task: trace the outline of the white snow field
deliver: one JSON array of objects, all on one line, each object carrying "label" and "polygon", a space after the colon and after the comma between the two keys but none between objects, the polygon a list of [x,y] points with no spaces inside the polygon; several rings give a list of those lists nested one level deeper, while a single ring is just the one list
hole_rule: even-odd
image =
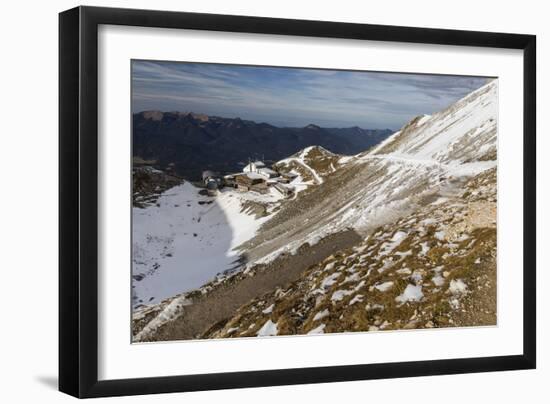
[{"label": "white snow field", "polygon": [[268,220],[270,215],[256,219],[253,213],[243,210],[242,204],[247,201],[252,201],[273,204],[283,198],[275,190],[265,196],[253,192],[243,193],[224,189],[215,197],[202,196],[198,194],[199,189],[186,182],[181,185],[170,189],[159,197],[157,204],[146,208],[133,208],[133,257],[132,274],[133,302],[134,306],[158,303],[164,299],[200,287],[221,272],[238,266],[239,252],[236,247],[254,236],[262,223]]}]

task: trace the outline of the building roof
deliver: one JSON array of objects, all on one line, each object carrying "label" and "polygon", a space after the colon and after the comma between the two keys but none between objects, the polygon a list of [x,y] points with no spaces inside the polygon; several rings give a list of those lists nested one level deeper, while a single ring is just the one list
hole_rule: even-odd
[{"label": "building roof", "polygon": [[269,168],[265,167],[261,168],[258,170],[260,171],[267,174],[274,174],[274,175],[278,174],[277,172]]},{"label": "building roof", "polygon": [[251,179],[260,179],[265,180],[265,177],[257,173],[253,172],[246,172],[244,173],[236,175],[239,176],[245,176]]},{"label": "building roof", "polygon": [[267,166],[261,161],[253,161],[255,162],[251,162],[248,164],[243,168],[243,172],[247,171],[251,171],[261,169]]}]

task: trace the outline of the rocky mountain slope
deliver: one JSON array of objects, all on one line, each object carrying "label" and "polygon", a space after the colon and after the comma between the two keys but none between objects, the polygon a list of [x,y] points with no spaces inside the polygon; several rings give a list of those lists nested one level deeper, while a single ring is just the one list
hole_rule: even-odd
[{"label": "rocky mountain slope", "polygon": [[[374,149],[352,156],[339,156],[318,147],[308,148],[278,163],[279,167],[296,172],[305,186],[292,200],[279,204],[275,212],[238,249],[246,258],[243,271],[219,276],[193,294],[186,293],[136,312],[134,319],[135,341],[168,339],[277,335],[297,333],[310,333],[496,324],[496,168],[497,82],[493,81],[436,115],[417,117]],[[244,292],[244,284],[262,285],[256,293]],[[206,311],[209,321],[195,321]]]},{"label": "rocky mountain slope", "polygon": [[202,338],[305,334],[351,331],[366,331],[496,324],[496,205],[495,168],[468,180],[463,194],[448,201],[429,205],[396,222],[379,227],[369,236],[353,247],[339,251],[305,271],[299,280],[265,294],[245,304],[228,321],[213,326],[203,334]]},{"label": "rocky mountain slope", "polygon": [[152,204],[167,190],[181,183],[182,179],[174,175],[167,174],[166,172],[156,169],[149,165],[140,165],[134,164],[132,171],[132,188],[133,192],[132,197],[132,202],[133,206],[143,208]]},{"label": "rocky mountain slope", "polygon": [[283,128],[263,123],[258,123],[238,118],[231,119],[200,114],[175,112],[146,111],[133,115],[133,155],[145,159],[153,159],[157,161],[160,168],[165,168],[171,163],[179,175],[190,180],[200,179],[201,172],[206,169],[227,173],[240,171],[249,158],[260,158],[267,161],[274,162],[286,157],[312,144],[317,144],[337,153],[346,154],[355,154],[377,144],[391,134],[390,130],[364,129],[356,127],[350,128],[322,128],[315,125],[308,125],[302,128]]}]

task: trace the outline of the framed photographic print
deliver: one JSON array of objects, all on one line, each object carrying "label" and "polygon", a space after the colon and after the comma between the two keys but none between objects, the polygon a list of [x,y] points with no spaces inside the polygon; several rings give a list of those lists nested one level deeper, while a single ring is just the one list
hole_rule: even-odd
[{"label": "framed photographic print", "polygon": [[78,398],[522,369],[535,368],[535,99],[535,36],[525,35],[173,12],[80,7],[60,13],[60,390]]}]

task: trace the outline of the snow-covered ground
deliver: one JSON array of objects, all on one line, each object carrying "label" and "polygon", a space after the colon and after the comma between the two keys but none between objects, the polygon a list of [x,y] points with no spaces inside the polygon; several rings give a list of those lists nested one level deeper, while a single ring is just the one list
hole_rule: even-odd
[{"label": "snow-covered ground", "polygon": [[242,204],[248,201],[274,205],[283,197],[273,190],[268,195],[262,195],[252,192],[242,193],[229,189],[224,189],[216,197],[200,196],[199,189],[186,182],[181,185],[170,189],[159,197],[157,204],[146,208],[133,208],[133,305],[152,304],[181,293],[198,288],[220,273],[238,265],[239,253],[236,247],[254,236],[261,224],[271,217],[269,215],[257,219],[253,213],[243,209]]},{"label": "snow-covered ground", "polygon": [[312,180],[308,181],[304,181],[304,180],[300,174],[294,170],[289,171],[297,177],[293,179],[290,183],[294,190],[294,198],[296,197],[298,193],[305,190],[310,186],[314,185],[314,183]]}]

